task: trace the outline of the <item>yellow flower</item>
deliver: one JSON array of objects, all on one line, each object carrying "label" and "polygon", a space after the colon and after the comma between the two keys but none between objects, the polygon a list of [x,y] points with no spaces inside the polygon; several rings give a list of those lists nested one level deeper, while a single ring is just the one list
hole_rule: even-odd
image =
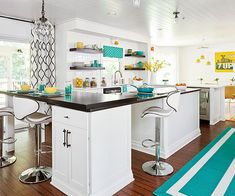
[{"label": "yellow flower", "polygon": [[145,69],[151,72],[156,72],[161,69],[164,68],[164,65],[168,64],[164,62],[166,61],[155,60],[157,61],[152,62],[154,63],[150,62],[145,62],[144,65]]}]

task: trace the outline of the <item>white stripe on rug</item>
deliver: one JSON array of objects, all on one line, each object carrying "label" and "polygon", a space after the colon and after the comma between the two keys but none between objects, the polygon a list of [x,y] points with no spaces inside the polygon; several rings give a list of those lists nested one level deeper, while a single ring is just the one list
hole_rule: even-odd
[{"label": "white stripe on rug", "polygon": [[219,196],[224,195],[232,180],[235,175],[235,159],[234,159],[226,172],[221,180],[212,194],[212,196]]},{"label": "white stripe on rug", "polygon": [[186,173],[185,174],[185,175],[180,178],[167,192],[169,194],[177,196],[183,196],[185,195],[179,192],[182,188],[182,187],[186,185],[190,180],[203,166],[203,165],[207,163],[207,162],[217,151],[229,138],[234,132],[235,134],[235,129],[233,128],[224,135],[209,151]]}]

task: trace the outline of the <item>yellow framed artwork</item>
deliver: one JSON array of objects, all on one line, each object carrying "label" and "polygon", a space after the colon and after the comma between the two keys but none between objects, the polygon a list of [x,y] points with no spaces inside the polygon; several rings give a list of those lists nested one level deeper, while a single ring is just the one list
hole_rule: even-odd
[{"label": "yellow framed artwork", "polygon": [[215,72],[234,72],[235,66],[235,51],[230,51],[232,52],[216,52],[215,55]]}]

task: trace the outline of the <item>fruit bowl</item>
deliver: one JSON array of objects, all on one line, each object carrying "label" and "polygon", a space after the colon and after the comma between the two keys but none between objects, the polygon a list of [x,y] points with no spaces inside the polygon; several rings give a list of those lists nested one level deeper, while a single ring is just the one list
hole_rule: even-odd
[{"label": "fruit bowl", "polygon": [[21,91],[28,91],[32,88],[31,87],[30,85],[21,85]]},{"label": "fruit bowl", "polygon": [[187,85],[184,83],[180,84],[176,84],[176,89],[181,91],[185,91],[187,89]]},{"label": "fruit bowl", "polygon": [[57,92],[57,88],[55,87],[47,87],[44,89],[45,93],[51,94],[55,94]]}]

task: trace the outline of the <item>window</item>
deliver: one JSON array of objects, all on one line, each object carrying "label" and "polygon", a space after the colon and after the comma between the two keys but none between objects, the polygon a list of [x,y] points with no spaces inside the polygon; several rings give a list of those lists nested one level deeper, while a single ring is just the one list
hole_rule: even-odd
[{"label": "window", "polygon": [[115,58],[111,58],[105,57],[103,59],[103,64],[105,68],[105,72],[104,70],[103,75],[105,77],[108,84],[108,85],[112,85],[113,78],[114,72],[115,74],[115,71],[119,70],[119,59]]},{"label": "window", "polygon": [[[29,83],[30,81],[30,45],[31,44],[0,41],[0,87],[2,90],[19,88],[22,83]],[[4,104],[5,100],[3,95],[1,95],[0,100],[0,104]]]}]

